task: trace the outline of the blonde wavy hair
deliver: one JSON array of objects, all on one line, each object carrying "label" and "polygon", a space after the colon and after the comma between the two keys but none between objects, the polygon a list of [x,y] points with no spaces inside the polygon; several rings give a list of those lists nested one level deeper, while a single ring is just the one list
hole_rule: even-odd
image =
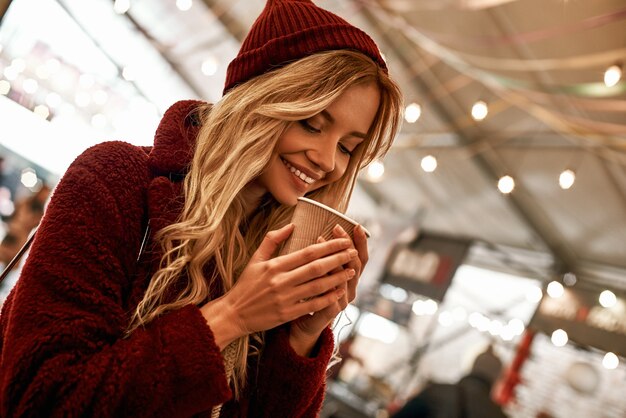
[{"label": "blonde wavy hair", "polygon": [[[311,193],[309,197],[345,212],[360,169],[387,153],[399,128],[402,111],[402,100],[399,88],[372,60],[360,53],[347,50],[338,50],[314,54],[252,79],[232,89],[214,106],[207,105],[198,109],[202,119],[192,163],[184,181],[184,207],[178,221],[158,231],[156,237],[164,252],[161,262],[131,320],[128,332],[146,324],[161,314],[190,304],[203,305],[212,295],[221,294],[231,289],[266,233],[287,224],[294,208],[281,206],[271,195],[264,196],[260,205],[252,214],[247,214],[241,192],[268,164],[280,137],[293,122],[312,117],[326,108],[351,86],[362,83],[376,83],[381,90],[381,103],[366,139],[356,149],[342,178]],[[238,397],[246,379],[247,360],[252,338],[256,341],[255,352],[263,345],[263,333],[238,338],[233,376],[234,393]],[[165,301],[165,295],[175,289],[175,301]]]}]

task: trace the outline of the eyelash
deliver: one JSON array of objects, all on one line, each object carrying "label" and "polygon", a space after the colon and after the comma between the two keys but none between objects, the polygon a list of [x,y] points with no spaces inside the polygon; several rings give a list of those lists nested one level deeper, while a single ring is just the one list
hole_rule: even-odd
[{"label": "eyelash", "polygon": [[[303,120],[299,121],[299,123],[307,132],[317,134],[322,132],[318,129],[311,126],[307,120]],[[347,155],[351,155],[352,151],[348,149],[344,144],[339,143],[338,146],[341,152]]]},{"label": "eyelash", "polygon": [[348,155],[352,155],[352,151],[347,148],[347,147],[340,143],[339,142],[338,146],[341,152]]},{"label": "eyelash", "polygon": [[302,120],[298,122],[305,130],[311,133],[319,133],[322,131],[318,129],[311,126],[307,120]]}]

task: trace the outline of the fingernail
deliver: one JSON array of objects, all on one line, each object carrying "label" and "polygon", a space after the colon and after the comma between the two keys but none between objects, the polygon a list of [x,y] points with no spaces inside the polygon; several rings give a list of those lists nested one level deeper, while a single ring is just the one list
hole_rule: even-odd
[{"label": "fingernail", "polygon": [[356,272],[354,269],[348,269],[347,272],[348,277],[351,278],[355,276]]},{"label": "fingernail", "polygon": [[317,243],[321,243],[325,241],[323,237],[321,236],[319,236],[317,240]]},{"label": "fingernail", "polygon": [[336,233],[345,235],[345,230],[338,224],[336,224],[333,230]]},{"label": "fingernail", "polygon": [[340,289],[337,293],[337,299],[339,299],[344,296],[345,292],[345,290],[344,289]]},{"label": "fingernail", "polygon": [[358,251],[355,249],[349,249],[348,252],[351,258],[356,258],[358,255]]}]

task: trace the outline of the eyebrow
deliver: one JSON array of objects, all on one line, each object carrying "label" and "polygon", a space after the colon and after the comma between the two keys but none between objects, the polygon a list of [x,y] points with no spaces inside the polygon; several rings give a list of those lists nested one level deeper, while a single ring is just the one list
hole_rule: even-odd
[{"label": "eyebrow", "polygon": [[[335,120],[333,116],[326,110],[322,110],[320,113],[327,121],[331,123],[331,124],[335,122]],[[349,134],[352,136],[357,137],[362,139],[366,139],[367,135],[363,133],[356,131],[354,131]]]}]

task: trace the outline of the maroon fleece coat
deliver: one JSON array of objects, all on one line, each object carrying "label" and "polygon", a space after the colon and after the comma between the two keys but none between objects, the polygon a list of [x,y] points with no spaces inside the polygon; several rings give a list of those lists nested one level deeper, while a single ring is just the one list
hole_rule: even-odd
[{"label": "maroon fleece coat", "polygon": [[[260,359],[251,361],[247,388],[238,401],[234,401],[226,380],[222,358],[211,330],[196,305],[191,305],[165,314],[123,339],[131,314],[143,295],[159,258],[159,252],[150,250],[154,232],[175,220],[182,207],[181,179],[190,161],[198,125],[191,112],[199,102],[178,102],[166,112],[157,130],[153,149],[138,147],[121,142],[106,142],[90,148],[74,161],[55,190],[19,280],[3,307],[0,320],[0,417],[31,416],[174,417],[209,416],[213,406],[223,403],[222,417],[317,417],[324,395],[325,370],[333,348],[332,334],[328,328],[322,334],[313,358],[300,357],[289,347],[287,326],[266,332],[266,343]],[[150,223],[148,250],[137,260],[148,219]]]}]

